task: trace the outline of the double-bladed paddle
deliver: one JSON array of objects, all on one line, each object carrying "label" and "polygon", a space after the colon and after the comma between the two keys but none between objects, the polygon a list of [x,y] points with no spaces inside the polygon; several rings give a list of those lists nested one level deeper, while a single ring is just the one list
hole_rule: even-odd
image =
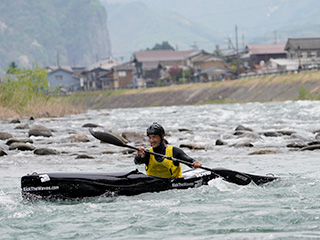
[{"label": "double-bladed paddle", "polygon": [[[232,183],[239,185],[247,185],[252,182],[259,185],[278,179],[277,177],[269,176],[261,176],[244,173],[239,172],[222,168],[217,168],[213,169],[205,167],[199,167],[205,170],[210,171],[217,175],[217,177],[220,177],[225,180]],[[138,148],[130,145],[127,145],[124,139],[109,132],[102,130],[101,131],[90,128],[89,130],[92,135],[96,138],[104,142],[121,147],[125,147],[136,150],[140,150]],[[181,163],[185,164],[189,166],[191,165],[190,163],[180,159],[178,159],[157,153],[148,151],[146,150],[147,153],[174,161],[177,161]]]}]

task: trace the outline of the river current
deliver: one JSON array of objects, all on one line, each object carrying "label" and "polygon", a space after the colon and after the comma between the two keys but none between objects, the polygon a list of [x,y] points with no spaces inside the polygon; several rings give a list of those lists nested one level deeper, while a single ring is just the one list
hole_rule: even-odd
[{"label": "river current", "polygon": [[[39,137],[32,137],[34,146],[38,148],[48,147],[58,150],[61,155],[36,156],[32,151],[7,150],[8,155],[0,157],[0,239],[320,239],[320,150],[306,151],[286,147],[291,143],[306,143],[314,141],[320,128],[320,101],[289,101],[278,103],[258,103],[140,108],[91,110],[83,114],[48,119],[22,120],[30,125],[39,124],[51,129],[53,136],[49,138]],[[87,123],[93,123],[118,133],[127,132],[144,133],[146,128],[155,120],[163,125],[168,134],[166,138],[170,144],[178,146],[182,143],[194,143],[202,146],[206,149],[198,150],[183,149],[187,154],[200,161],[206,167],[222,167],[238,171],[262,175],[272,173],[282,179],[260,187],[252,185],[240,186],[218,179],[211,180],[208,186],[184,190],[173,190],[156,193],[147,193],[130,197],[125,196],[105,198],[101,197],[84,201],[54,202],[41,201],[29,202],[21,199],[20,180],[23,175],[35,172],[119,172],[137,169],[144,172],[144,166],[133,164],[133,153],[123,153],[123,148],[101,143],[90,135],[88,129],[82,126]],[[0,131],[11,133],[15,137],[28,137],[28,130],[15,129],[16,125],[7,121],[1,121]],[[253,130],[256,135],[243,137],[234,135],[235,129],[240,124]],[[75,134],[86,134],[90,142],[69,142],[68,137]],[[291,135],[267,136],[262,133],[274,131],[294,131]],[[76,159],[77,154],[87,154],[94,159]],[[249,154],[260,150],[271,150],[266,154]],[[227,144],[220,146],[216,145],[217,138],[222,140]],[[253,147],[244,147],[240,143],[250,142]],[[4,147],[6,141],[0,139],[0,144]],[[102,153],[109,150],[109,154]]]}]

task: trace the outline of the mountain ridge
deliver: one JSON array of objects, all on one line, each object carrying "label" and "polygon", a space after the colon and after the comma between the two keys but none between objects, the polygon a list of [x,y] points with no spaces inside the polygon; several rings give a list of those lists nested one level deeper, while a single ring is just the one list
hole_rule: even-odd
[{"label": "mountain ridge", "polygon": [[50,1],[34,0],[30,1],[20,0],[1,0],[0,11],[0,76],[13,61],[20,67],[30,68],[34,64],[44,67],[50,65],[64,65],[85,67],[99,60],[112,56],[117,60],[126,61],[130,60],[134,51],[150,49],[156,44],[167,40],[176,50],[188,50],[192,48],[213,52],[218,44],[221,50],[236,46],[235,27],[237,25],[238,45],[241,49],[249,44],[285,43],[289,37],[319,37],[320,23],[320,16],[318,12],[320,1],[316,0],[297,1],[293,0],[267,0],[262,2],[253,0],[196,0],[121,0],[58,0]]},{"label": "mountain ridge", "polygon": [[[155,0],[151,1],[145,0],[126,0],[122,1],[106,0],[100,0],[108,13],[108,17],[111,40],[113,44],[113,54],[115,58],[119,57],[128,59],[134,51],[152,48],[155,44],[163,41],[167,41],[173,46],[181,50],[193,48],[203,49],[209,52],[214,52],[216,45],[220,45],[220,49],[226,49],[232,46],[236,47],[235,26],[237,26],[238,42],[239,49],[249,44],[286,43],[287,39],[291,37],[319,37],[318,31],[320,24],[320,16],[317,11],[320,7],[320,1],[314,0],[299,1],[291,0],[268,0],[263,2],[252,0],[245,0],[241,1],[233,0],[200,0],[196,1],[190,0]],[[144,11],[139,12],[138,18],[150,17],[145,24],[153,23],[163,27],[154,32],[153,29],[140,29],[142,25],[131,25],[127,29],[126,24],[134,21],[132,14],[135,10],[137,4],[144,7]],[[188,28],[184,24],[177,28],[179,19],[174,20],[172,16],[177,13],[185,23],[186,21],[193,26]],[[115,9],[121,9],[121,11],[115,12]],[[117,42],[120,38],[121,42]]]},{"label": "mountain ridge", "polygon": [[0,70],[4,71],[8,67],[11,62],[15,62],[19,67],[31,68],[33,64],[37,64],[42,67],[56,64],[75,66],[84,66],[95,61],[98,53],[102,57],[109,57],[111,55],[111,49],[109,35],[107,28],[107,16],[105,10],[98,0],[71,0],[65,1],[61,0],[49,1],[34,0],[30,1],[16,0],[1,0],[0,11]]}]

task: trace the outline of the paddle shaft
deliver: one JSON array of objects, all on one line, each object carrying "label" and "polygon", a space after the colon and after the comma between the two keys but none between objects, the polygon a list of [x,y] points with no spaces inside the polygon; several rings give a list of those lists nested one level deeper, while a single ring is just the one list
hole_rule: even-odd
[{"label": "paddle shaft", "polygon": [[[252,180],[248,175],[242,173],[224,169],[213,169],[201,166],[199,168],[212,172],[216,177],[220,177],[227,181],[241,185],[245,185],[249,184]],[[189,166],[193,165],[189,162],[179,159],[172,157],[167,156],[159,153],[151,152],[147,150],[145,150],[145,152],[159,157],[168,159],[170,160],[179,162],[185,164]],[[139,151],[139,149],[135,147],[125,144],[122,145],[126,147]]]},{"label": "paddle shaft", "polygon": [[[262,176],[239,172],[227,169],[222,168],[218,169],[213,169],[206,167],[201,166],[199,168],[212,172],[216,177],[220,177],[226,181],[240,185],[247,185],[253,182],[257,185],[265,184],[266,183],[279,179],[278,177],[268,176]],[[151,154],[174,161],[176,161],[185,164],[190,167],[193,165],[189,162],[179,159],[172,157],[167,156],[159,153],[151,152],[147,150],[145,150],[145,152]],[[122,145],[116,145],[118,146],[127,147],[138,151],[139,149],[135,147],[123,143]]]},{"label": "paddle shaft", "polygon": [[[247,185],[251,183],[254,178],[251,178],[249,175],[238,172],[232,170],[224,169],[213,169],[204,167],[200,167],[200,168],[211,172],[216,175],[214,176],[220,177],[229,182],[231,182],[240,185]],[[90,133],[95,137],[100,140],[107,143],[122,147],[125,147],[133,149],[138,151],[140,150],[136,147],[131,146],[126,144],[121,138],[109,132],[94,131],[93,129],[89,129]],[[178,159],[154,152],[146,151],[147,153],[174,161],[176,161],[185,164],[192,167],[192,163],[179,159]]]},{"label": "paddle shaft", "polygon": [[[199,168],[212,172],[216,177],[220,177],[226,181],[240,185],[247,185],[253,182],[257,185],[265,184],[265,183],[273,181],[280,178],[269,176],[261,176],[244,173],[231,170],[222,168],[220,169],[213,169],[201,166]],[[147,150],[145,150],[145,152],[151,154],[174,161],[176,161],[185,164],[190,167],[193,165],[189,162],[179,159],[172,157],[167,156],[159,153],[151,152]],[[116,145],[119,146],[126,147],[139,151],[139,149],[135,147],[123,143],[122,145]]]}]

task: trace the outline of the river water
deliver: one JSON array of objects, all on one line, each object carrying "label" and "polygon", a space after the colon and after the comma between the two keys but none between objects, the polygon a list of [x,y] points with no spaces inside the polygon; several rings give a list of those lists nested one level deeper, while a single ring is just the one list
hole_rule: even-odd
[{"label": "river water", "polygon": [[[49,119],[36,119],[34,123],[25,120],[29,125],[40,124],[53,130],[52,138],[32,137],[36,148],[48,147],[61,151],[60,155],[39,156],[29,151],[7,150],[8,155],[0,158],[0,239],[320,239],[320,150],[302,151],[286,147],[291,142],[307,143],[315,140],[315,131],[320,130],[320,101],[290,101],[279,103],[258,103],[142,108],[91,110],[83,114]],[[281,180],[261,187],[253,186],[238,186],[219,179],[212,180],[209,185],[194,189],[165,191],[158,193],[148,193],[130,197],[124,196],[109,198],[98,198],[85,201],[63,202],[48,202],[44,201],[30,202],[22,200],[20,189],[20,177],[33,172],[110,172],[129,171],[137,168],[144,172],[143,166],[133,164],[133,154],[124,154],[122,148],[101,143],[90,135],[87,128],[81,127],[87,123],[98,124],[109,130],[121,133],[125,131],[141,133],[154,121],[161,123],[168,133],[167,139],[171,145],[178,146],[182,143],[195,143],[205,147],[204,151],[184,149],[187,154],[200,161],[207,167],[223,167],[239,171],[263,175],[270,173],[281,177]],[[28,130],[15,129],[16,125],[2,120],[0,130],[10,133],[15,137],[27,137]],[[253,130],[258,136],[239,137],[234,135],[235,128],[240,124]],[[75,134],[86,134],[91,141],[77,143],[68,141],[68,137]],[[292,135],[283,135],[275,137],[267,137],[261,133],[280,130],[295,131]],[[256,155],[249,154],[259,150],[272,150],[270,154]],[[233,144],[250,142],[254,147],[237,147]],[[76,159],[77,154],[87,154],[94,159]],[[216,139],[224,140],[228,145],[216,146]],[[3,148],[6,142],[0,140],[0,144]],[[109,150],[110,154],[101,154]]]}]

